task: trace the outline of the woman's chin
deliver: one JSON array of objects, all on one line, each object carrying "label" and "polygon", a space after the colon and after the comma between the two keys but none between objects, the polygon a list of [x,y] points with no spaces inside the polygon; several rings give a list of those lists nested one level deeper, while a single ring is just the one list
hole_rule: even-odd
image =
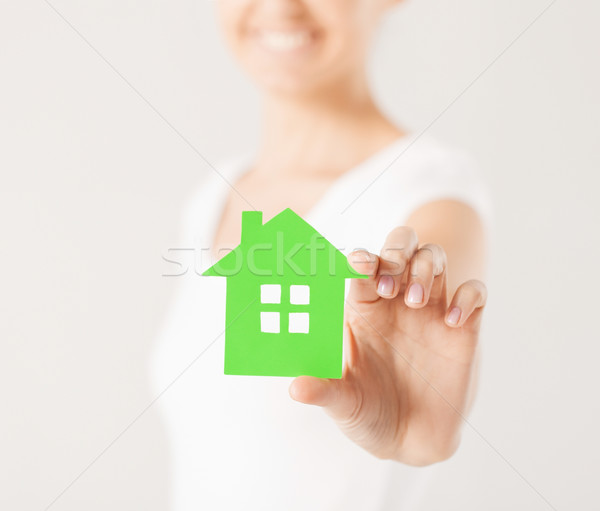
[{"label": "woman's chin", "polygon": [[271,74],[261,74],[260,79],[255,81],[263,91],[269,94],[278,95],[292,95],[301,96],[310,94],[319,88],[308,76],[291,76],[277,73]]}]

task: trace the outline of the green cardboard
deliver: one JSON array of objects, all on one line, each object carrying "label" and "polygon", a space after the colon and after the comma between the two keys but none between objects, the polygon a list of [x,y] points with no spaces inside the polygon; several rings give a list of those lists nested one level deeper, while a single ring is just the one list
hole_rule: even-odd
[{"label": "green cardboard", "polygon": [[343,321],[346,278],[368,278],[349,267],[347,258],[302,218],[288,208],[263,225],[261,211],[242,211],[242,232],[240,244],[206,271],[202,275],[226,277],[226,320],[224,373],[232,375],[292,376],[307,375],[325,378],[342,378]]}]

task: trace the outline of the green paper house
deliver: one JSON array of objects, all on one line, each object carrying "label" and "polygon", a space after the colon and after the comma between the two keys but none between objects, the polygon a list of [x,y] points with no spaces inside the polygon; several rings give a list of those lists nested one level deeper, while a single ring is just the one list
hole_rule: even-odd
[{"label": "green paper house", "polygon": [[206,271],[202,275],[226,277],[225,374],[287,376],[309,375],[326,378],[340,378],[342,373],[342,344],[345,283],[346,278],[367,278],[350,268],[345,256],[291,209],[286,209],[266,223],[262,224],[262,211],[243,211],[241,244]]}]

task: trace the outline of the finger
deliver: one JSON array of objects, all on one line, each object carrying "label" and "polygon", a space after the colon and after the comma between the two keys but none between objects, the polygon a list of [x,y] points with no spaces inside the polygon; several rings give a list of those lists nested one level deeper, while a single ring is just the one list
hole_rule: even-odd
[{"label": "finger", "polygon": [[473,279],[461,284],[455,293],[450,305],[447,311],[445,321],[448,326],[455,327],[460,327],[468,323],[474,326],[478,326],[480,321],[482,312],[487,300],[487,289],[484,283],[479,280]]},{"label": "finger", "polygon": [[352,279],[348,296],[348,300],[357,303],[372,302],[378,300],[379,296],[376,291],[377,274],[380,260],[379,257],[364,250],[356,250],[349,254],[348,261],[352,268],[361,273],[370,277],[367,279]]},{"label": "finger", "polygon": [[[419,308],[424,307],[429,301],[433,293],[433,302],[438,303],[442,296],[442,292],[445,292],[445,271],[447,262],[447,258],[444,250],[440,245],[427,243],[419,249],[410,262],[410,273],[405,293],[405,302],[407,306],[414,308]],[[435,279],[439,279],[436,283],[435,289],[433,286]]]},{"label": "finger", "polygon": [[382,297],[388,299],[395,298],[401,290],[404,281],[406,277],[406,270],[409,266],[410,262],[418,247],[418,239],[414,230],[410,227],[402,226],[394,229],[388,234],[383,247],[380,253],[380,262],[378,271],[377,286],[377,294]]},{"label": "finger", "polygon": [[289,388],[289,393],[292,399],[302,403],[320,406],[326,408],[328,412],[335,417],[349,417],[356,406],[356,397],[350,386],[340,379],[325,379],[308,376],[299,376],[292,381]]}]

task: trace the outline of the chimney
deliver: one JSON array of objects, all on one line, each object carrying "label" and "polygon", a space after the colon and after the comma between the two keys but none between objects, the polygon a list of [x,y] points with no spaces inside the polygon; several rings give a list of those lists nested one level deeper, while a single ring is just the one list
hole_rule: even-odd
[{"label": "chimney", "polygon": [[259,229],[262,225],[262,211],[242,211],[242,222],[241,243],[244,244],[251,243],[255,238],[257,234]]}]

